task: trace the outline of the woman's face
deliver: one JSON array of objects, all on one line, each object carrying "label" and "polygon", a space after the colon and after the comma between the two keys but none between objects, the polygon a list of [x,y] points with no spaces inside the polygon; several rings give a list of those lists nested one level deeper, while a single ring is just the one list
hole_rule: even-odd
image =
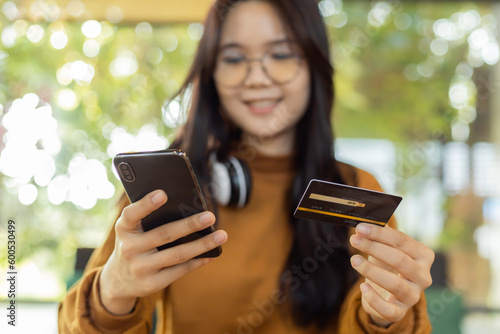
[{"label": "woman's face", "polygon": [[[310,74],[305,60],[300,55],[300,51],[272,5],[262,1],[249,1],[240,3],[228,13],[222,28],[217,63],[214,75],[216,86],[225,115],[242,130],[244,138],[253,138],[256,145],[275,146],[274,152],[292,149],[295,127],[307,108],[310,94]],[[265,71],[259,60],[266,54]],[[245,60],[251,59],[249,72],[247,74]],[[242,67],[244,74],[240,76]]]}]

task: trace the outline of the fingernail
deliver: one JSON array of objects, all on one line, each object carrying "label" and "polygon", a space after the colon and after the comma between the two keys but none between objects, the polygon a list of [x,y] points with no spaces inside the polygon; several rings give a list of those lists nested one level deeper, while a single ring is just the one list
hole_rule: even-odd
[{"label": "fingernail", "polygon": [[166,194],[162,191],[160,191],[154,195],[151,199],[154,204],[157,205],[161,204],[165,199],[166,198]]},{"label": "fingernail", "polygon": [[213,237],[214,242],[218,244],[223,243],[226,239],[226,237],[224,233],[215,233],[215,235]]},{"label": "fingernail", "polygon": [[352,264],[354,267],[358,267],[362,262],[362,258],[359,256],[353,256],[351,260]]},{"label": "fingernail", "polygon": [[361,224],[357,225],[356,229],[358,233],[367,235],[368,234],[370,233],[371,229],[371,227],[366,224]]},{"label": "fingernail", "polygon": [[362,283],[360,287],[360,289],[363,295],[367,293],[368,293],[369,289],[369,288],[366,283]]},{"label": "fingernail", "polygon": [[351,238],[351,244],[354,246],[359,246],[361,242],[361,238],[359,236],[355,235],[354,234]]},{"label": "fingernail", "polygon": [[200,223],[204,225],[208,225],[212,223],[213,219],[213,215],[211,213],[207,212],[205,213],[203,213],[199,218]]}]

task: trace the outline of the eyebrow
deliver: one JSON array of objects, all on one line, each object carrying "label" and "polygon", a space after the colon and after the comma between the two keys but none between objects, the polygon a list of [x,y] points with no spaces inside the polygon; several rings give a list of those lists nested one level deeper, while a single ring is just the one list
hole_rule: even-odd
[{"label": "eyebrow", "polygon": [[[235,42],[229,42],[222,45],[221,45],[220,49],[235,48],[241,48],[245,49],[245,46]],[[265,42],[265,46],[267,46],[284,43],[290,43],[294,42],[292,40],[287,38],[282,38],[284,39],[273,40],[266,43]]]}]

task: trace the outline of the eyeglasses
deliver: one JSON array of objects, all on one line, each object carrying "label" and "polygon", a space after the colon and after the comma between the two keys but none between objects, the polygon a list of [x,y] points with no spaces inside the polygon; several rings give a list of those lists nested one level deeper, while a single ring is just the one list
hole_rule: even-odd
[{"label": "eyeglasses", "polygon": [[239,52],[234,50],[224,51],[218,56],[216,67],[214,75],[214,80],[219,84],[223,86],[234,88],[242,86],[249,76],[251,69],[251,63],[256,62],[260,63],[265,74],[276,84],[283,84],[289,82],[295,78],[299,72],[302,66],[302,57],[299,52],[287,46],[272,49],[259,58],[249,58]]}]

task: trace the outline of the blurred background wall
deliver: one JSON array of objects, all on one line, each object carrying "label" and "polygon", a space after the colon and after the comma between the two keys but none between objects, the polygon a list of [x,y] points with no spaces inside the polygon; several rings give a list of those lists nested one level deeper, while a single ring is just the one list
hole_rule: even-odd
[{"label": "blurred background wall", "polygon": [[[122,151],[164,149],[186,117],[184,106],[178,101],[169,100],[182,83],[203,30],[202,22],[212,0],[81,1],[77,0],[34,0],[0,2],[0,241],[0,304],[6,301],[7,241],[7,220],[16,221],[20,326],[40,332],[55,333],[57,303],[77,277],[87,253],[85,249],[100,246],[116,217],[115,202],[123,191],[110,165],[113,155]],[[385,190],[405,197],[396,214],[402,230],[433,248],[438,255],[433,271],[435,283],[428,291],[430,316],[435,325],[435,333],[494,333],[500,331],[500,224],[500,79],[498,28],[500,5],[493,2],[439,1],[357,1],[321,0],[318,5],[327,25],[335,68],[336,98],[333,126],[338,139],[336,145],[339,158],[375,173]]]}]

